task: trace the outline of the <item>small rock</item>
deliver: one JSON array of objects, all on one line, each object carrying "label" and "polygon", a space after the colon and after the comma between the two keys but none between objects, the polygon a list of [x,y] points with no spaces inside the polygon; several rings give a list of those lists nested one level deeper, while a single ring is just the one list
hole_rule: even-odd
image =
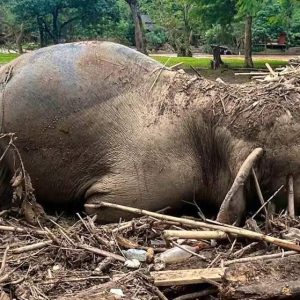
[{"label": "small rock", "polygon": [[153,262],[154,258],[154,249],[150,247],[151,248],[148,248],[146,255],[146,262],[149,264]]},{"label": "small rock", "polygon": [[147,252],[145,250],[137,249],[131,249],[123,251],[122,251],[126,258],[130,260],[136,259],[137,260],[140,262],[145,262],[147,258]]},{"label": "small rock", "polygon": [[138,269],[140,266],[140,261],[136,259],[131,259],[133,260],[126,260],[124,265],[129,268],[136,269]]}]

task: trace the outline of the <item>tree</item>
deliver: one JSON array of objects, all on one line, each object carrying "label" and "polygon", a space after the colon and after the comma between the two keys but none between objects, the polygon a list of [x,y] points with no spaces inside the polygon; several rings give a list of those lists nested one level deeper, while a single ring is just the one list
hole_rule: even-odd
[{"label": "tree", "polygon": [[131,10],[131,11],[135,26],[135,41],[137,50],[147,55],[146,42],[141,15],[139,4],[138,0],[125,0],[128,4]]},{"label": "tree", "polygon": [[254,66],[252,58],[252,29],[253,17],[257,14],[258,10],[259,12],[260,4],[258,0],[237,0],[238,15],[245,18],[245,28],[244,49],[245,60],[244,63],[245,67],[249,67],[251,68]]},{"label": "tree", "polygon": [[208,40],[212,47],[213,55],[214,59],[213,64],[213,68],[217,70],[223,62],[221,58],[220,49],[220,43],[224,43],[227,42],[229,37],[231,38],[230,32],[232,31],[232,25],[236,11],[235,0],[193,0],[197,5],[196,11],[203,25],[210,37]]},{"label": "tree", "polygon": [[98,24],[104,19],[113,18],[118,22],[118,12],[115,0],[0,0],[0,3],[7,6],[20,24],[25,20],[31,23],[31,32],[37,31],[39,36],[40,46],[45,46],[51,41],[54,45],[66,39],[70,30],[76,27],[77,31],[81,27]]},{"label": "tree", "polygon": [[14,43],[17,45],[17,49],[20,54],[24,53],[23,52],[23,49],[22,44],[25,33],[25,29],[24,22],[19,22],[16,18],[11,12],[8,6],[4,5],[0,7],[1,20],[3,33],[5,34],[4,38],[6,43]]},{"label": "tree", "polygon": [[179,0],[175,1],[169,0],[141,0],[143,10],[147,12],[159,27],[163,28],[167,34],[169,42],[176,52],[178,56],[192,56],[191,45],[193,41],[193,37],[198,30],[200,24],[198,16],[195,13],[196,4],[191,0]]}]

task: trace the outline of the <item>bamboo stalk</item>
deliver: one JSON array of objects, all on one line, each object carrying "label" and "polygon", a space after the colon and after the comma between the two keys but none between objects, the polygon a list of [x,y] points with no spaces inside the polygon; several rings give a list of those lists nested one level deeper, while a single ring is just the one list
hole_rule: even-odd
[{"label": "bamboo stalk", "polygon": [[105,202],[101,202],[100,204],[85,204],[85,207],[90,208],[99,208],[104,207],[111,208],[123,211],[129,212],[140,215],[147,215],[158,219],[176,222],[180,224],[190,226],[194,228],[206,228],[210,229],[223,231],[230,234],[236,234],[237,236],[241,236],[256,240],[262,240],[279,246],[286,249],[293,250],[300,252],[300,246],[290,241],[284,240],[277,238],[265,235],[261,233],[251,231],[233,226],[228,227],[225,225],[219,225],[209,224],[204,222],[196,221],[184,218],[175,217],[167,215],[164,215],[157,213],[141,209]]},{"label": "bamboo stalk", "polygon": [[166,230],[163,232],[164,238],[168,239],[173,238],[193,239],[219,239],[224,239],[228,238],[228,235],[223,231],[190,231],[170,230]]}]

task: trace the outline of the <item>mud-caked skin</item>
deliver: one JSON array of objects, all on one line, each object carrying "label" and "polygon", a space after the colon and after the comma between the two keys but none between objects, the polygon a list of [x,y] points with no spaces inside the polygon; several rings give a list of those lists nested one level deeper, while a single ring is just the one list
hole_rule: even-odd
[{"label": "mud-caked skin", "polygon": [[[124,46],[108,42],[83,42],[47,47],[22,56],[0,70],[0,76],[2,91],[0,115],[2,133],[13,132],[18,138],[16,143],[35,189],[37,198],[41,203],[68,204],[81,203],[98,203],[105,201],[151,210],[158,210],[168,206],[179,208],[183,202],[196,198],[200,205],[204,203],[219,207],[235,177],[241,164],[254,147],[261,146],[266,152],[261,164],[263,168],[258,174],[265,190],[272,192],[281,184],[285,184],[286,176],[292,172],[298,183],[300,155],[299,150],[300,140],[297,120],[293,121],[283,108],[282,115],[275,118],[272,126],[266,127],[261,122],[251,125],[254,131],[259,125],[261,132],[252,139],[244,130],[234,131],[229,124],[230,115],[219,117],[220,123],[216,122],[215,117],[209,117],[213,100],[223,93],[217,90],[215,96],[207,90],[215,90],[215,83],[179,72],[163,69],[162,65],[148,57]],[[121,217],[130,217],[120,212],[103,208],[97,211],[90,209],[88,213],[97,213],[99,221],[110,222],[116,221]],[[232,207],[232,219],[240,218],[245,210],[245,192]],[[9,153],[5,158],[1,180],[14,171],[15,161]],[[281,129],[294,131],[294,139],[286,137]],[[299,191],[296,184],[295,189],[296,203],[299,199]],[[2,153],[6,148],[7,141],[2,140]]]}]

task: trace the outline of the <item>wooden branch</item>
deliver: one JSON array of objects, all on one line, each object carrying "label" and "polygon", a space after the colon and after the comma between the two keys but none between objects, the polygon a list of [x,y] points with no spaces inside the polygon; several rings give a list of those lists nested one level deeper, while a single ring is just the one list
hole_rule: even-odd
[{"label": "wooden branch", "polygon": [[203,297],[208,296],[214,294],[215,294],[219,291],[215,288],[211,288],[200,291],[188,294],[183,295],[175,298],[172,300],[182,300],[199,299],[203,299]]},{"label": "wooden branch", "polygon": [[279,258],[286,257],[293,255],[299,254],[298,252],[294,251],[287,251],[285,252],[284,252],[266,255],[256,256],[248,257],[237,259],[226,261],[224,263],[225,266],[228,266],[232,264],[249,262],[261,260],[268,260],[275,259]]},{"label": "wooden branch", "polygon": [[261,157],[263,153],[263,149],[261,148],[255,148],[249,155],[244,162],[240,168],[232,185],[232,186],[228,192],[221,206],[217,217],[217,221],[224,223],[230,223],[229,216],[229,210],[232,199],[240,188],[242,187],[247,179],[252,168],[257,160]]},{"label": "wooden branch", "polygon": [[0,275],[1,277],[5,269],[7,257],[7,254],[9,249],[9,245],[8,245],[5,250],[3,256],[1,264],[0,273]]},{"label": "wooden branch", "polygon": [[99,204],[85,204],[85,207],[89,208],[98,209],[102,207],[117,209],[123,211],[129,212],[140,215],[146,215],[162,220],[176,222],[180,224],[190,226],[194,228],[206,228],[210,229],[223,231],[229,234],[236,234],[237,236],[241,236],[246,237],[250,239],[259,240],[265,241],[279,246],[283,248],[300,252],[300,246],[290,241],[272,237],[256,232],[240,228],[234,226],[220,225],[209,224],[204,222],[196,221],[188,219],[175,217],[161,214],[141,209],[134,208],[111,203],[106,202],[102,202]]},{"label": "wooden branch", "polygon": [[288,213],[291,218],[295,218],[294,198],[294,189],[293,176],[291,175],[289,176],[288,177]]},{"label": "wooden branch", "polygon": [[47,232],[42,230],[36,230],[29,228],[23,228],[19,227],[11,226],[0,225],[0,231],[16,232],[21,233],[31,233],[40,235],[44,235],[47,236]]},{"label": "wooden branch", "polygon": [[278,76],[278,75],[272,68],[269,64],[270,63],[265,63],[265,64],[269,71],[272,75],[273,76]]},{"label": "wooden branch", "polygon": [[23,246],[18,248],[12,249],[11,250],[12,253],[17,254],[22,253],[39,249],[41,249],[50,245],[54,243],[53,242],[52,240],[49,240],[45,241],[29,245]]},{"label": "wooden branch", "polygon": [[86,250],[98,255],[106,257],[110,257],[116,260],[123,262],[125,262],[125,258],[124,257],[110,252],[93,247],[85,244],[80,244],[82,245],[78,245],[78,247]]},{"label": "wooden branch", "polygon": [[228,235],[223,231],[192,231],[172,230],[165,230],[163,233],[165,239],[177,238],[184,239],[200,239],[198,240],[205,239],[203,240],[210,239],[224,239],[228,238]]},{"label": "wooden branch", "polygon": [[213,268],[209,269],[200,269],[178,270],[162,271],[154,272],[150,272],[151,277],[153,277],[155,286],[159,286],[185,285],[191,284],[195,284],[204,283],[208,281],[206,280],[220,281],[224,275],[225,271],[225,268]]}]

